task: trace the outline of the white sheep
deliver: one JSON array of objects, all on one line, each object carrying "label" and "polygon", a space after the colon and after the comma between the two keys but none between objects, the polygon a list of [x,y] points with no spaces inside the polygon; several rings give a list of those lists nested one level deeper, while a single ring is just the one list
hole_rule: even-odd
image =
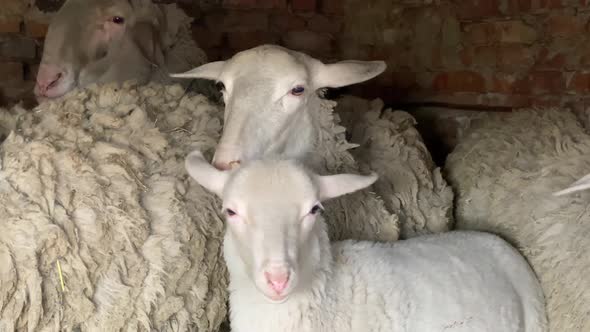
[{"label": "white sheep", "polygon": [[590,168],[590,137],[573,113],[561,108],[540,108],[508,113],[488,114],[473,122],[462,139],[447,159],[445,172],[456,193],[455,215],[458,229],[492,232],[501,236],[517,247],[530,264],[541,282],[546,298],[548,317],[551,331],[564,332],[590,331],[590,279],[586,277],[590,272],[590,257],[586,254],[590,249],[590,211],[588,207],[590,192],[582,191],[571,195],[555,197],[553,193],[571,184],[573,179],[582,178]]},{"label": "white sheep", "polygon": [[280,155],[286,158],[305,158],[321,140],[318,128],[318,117],[321,100],[317,93],[319,89],[340,87],[366,81],[382,73],[387,68],[384,61],[344,61],[327,65],[305,54],[274,45],[263,45],[235,54],[230,60],[208,63],[185,73],[170,75],[177,78],[199,78],[217,81],[221,88],[225,105],[225,117],[223,133],[217,147],[213,161],[214,165],[221,169],[228,169],[234,164],[271,155]]},{"label": "white sheep", "polygon": [[310,172],[293,161],[282,160],[262,160],[246,163],[235,171],[221,171],[207,163],[199,151],[193,151],[185,161],[187,172],[202,186],[221,197],[227,225],[224,240],[224,255],[230,276],[230,317],[232,330],[236,332],[295,331],[299,332],[344,331],[479,331],[520,331],[524,332],[547,331],[543,294],[534,274],[522,256],[498,236],[477,232],[455,232],[428,236],[392,243],[361,242],[350,240],[330,244],[323,220],[318,216],[322,207],[321,202],[368,187],[377,179],[376,175],[364,176],[348,174],[321,176]]},{"label": "white sheep", "polygon": [[[171,76],[181,78],[202,78],[216,81],[221,85],[225,104],[225,118],[222,136],[216,150],[213,162],[217,168],[226,169],[245,161],[279,155],[283,158],[296,158],[304,161],[315,170],[328,171],[342,171],[342,169],[325,169],[325,160],[342,150],[342,146],[327,144],[321,128],[324,114],[321,110],[325,101],[318,96],[319,89],[340,87],[368,80],[382,73],[386,67],[384,61],[343,61],[331,64],[325,64],[305,54],[274,45],[262,45],[236,54],[229,60],[209,63],[185,73]],[[373,117],[362,118],[357,127],[368,128],[368,134],[356,156],[367,150],[376,162],[368,163],[375,170],[383,174],[386,181],[378,183],[376,189],[387,205],[389,213],[399,216],[403,221],[401,228],[405,236],[449,230],[452,220],[452,192],[443,179],[438,168],[434,167],[418,133],[413,127],[413,120],[409,115],[403,125],[398,126],[396,119],[377,119]],[[345,201],[355,204],[361,192],[349,197],[343,197],[328,204]],[[364,229],[358,229],[357,233],[348,235],[354,238],[376,240],[365,235]],[[369,105],[361,105],[355,112],[375,114]],[[393,224],[388,234],[383,234],[379,239],[395,240]]]},{"label": "white sheep", "polygon": [[193,42],[190,27],[191,19],[175,5],[154,4],[151,0],[68,0],[52,18],[45,41],[42,59],[37,76],[34,92],[40,101],[61,96],[75,88],[82,88],[94,83],[123,82],[127,80],[136,80],[141,83],[152,81],[170,83],[168,73],[185,70],[205,63],[207,59],[205,53]]}]

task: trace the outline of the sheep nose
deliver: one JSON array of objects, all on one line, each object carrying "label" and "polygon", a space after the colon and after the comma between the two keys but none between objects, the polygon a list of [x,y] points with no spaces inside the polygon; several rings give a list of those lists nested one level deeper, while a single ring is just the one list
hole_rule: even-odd
[{"label": "sheep nose", "polygon": [[37,94],[42,96],[47,94],[47,91],[58,85],[64,76],[64,71],[57,66],[53,65],[41,64],[37,75],[36,82],[35,91]]},{"label": "sheep nose", "polygon": [[265,277],[269,286],[278,294],[282,293],[287,287],[289,280],[290,274],[286,268],[281,268],[279,269],[272,269],[270,272],[268,271],[265,272]]},{"label": "sheep nose", "polygon": [[236,168],[240,166],[240,161],[238,160],[234,161],[232,161],[228,163],[216,161],[213,162],[214,167],[218,169],[219,170],[225,171],[230,170]]}]

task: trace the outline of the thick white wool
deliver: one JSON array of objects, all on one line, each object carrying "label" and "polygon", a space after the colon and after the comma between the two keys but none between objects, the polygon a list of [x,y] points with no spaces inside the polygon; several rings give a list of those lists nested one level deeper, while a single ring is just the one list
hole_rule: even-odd
[{"label": "thick white wool", "polygon": [[519,111],[514,113],[490,115],[473,124],[468,133],[448,158],[445,168],[449,181],[456,191],[456,218],[457,228],[490,231],[501,235],[517,246],[529,261],[539,278],[545,293],[551,331],[561,332],[590,331],[590,280],[586,276],[590,274],[590,258],[585,254],[590,248],[590,213],[588,207],[590,192],[583,192],[556,198],[552,193],[566,187],[574,181],[586,174],[590,168],[590,138],[571,112],[557,109]]},{"label": "thick white wool", "polygon": [[[184,157],[197,148],[210,157],[220,135],[223,110],[200,95],[187,94],[180,86],[164,86],[153,84],[141,87],[127,82],[122,88],[114,84],[73,91],[64,97],[45,103],[29,112],[17,107],[0,113],[5,129],[12,130],[0,149],[0,330],[59,331],[90,331],[103,330],[216,331],[226,316],[227,274],[221,251],[223,225],[218,200],[189,178],[184,168]],[[367,191],[326,203],[330,234],[336,240],[352,238],[392,241],[398,239],[398,217],[386,210],[382,200]],[[320,122],[322,141],[318,149],[316,162],[328,171],[345,170],[358,173],[358,167],[347,150],[351,147],[344,139],[344,128],[335,124],[332,112],[335,102],[321,101]],[[57,261],[63,273],[65,292],[61,290]]]},{"label": "thick white wool", "polygon": [[[69,331],[79,328],[85,331],[145,330],[182,331],[197,327],[201,332],[217,328],[226,315],[226,269],[221,260],[220,239],[223,229],[215,198],[187,180],[183,170],[184,154],[195,148],[210,150],[215,144],[222,126],[215,114],[221,111],[201,96],[186,96],[180,87],[149,86],[118,89],[109,86],[72,93],[65,98],[41,105],[32,112],[21,113],[16,130],[4,142],[1,149],[0,191],[2,230],[0,234],[0,259],[3,271],[0,275],[0,301],[2,330]],[[61,289],[56,262],[61,266],[65,285],[65,293]]]},{"label": "thick white wool", "polygon": [[371,169],[381,176],[374,186],[375,192],[382,197],[389,211],[400,216],[401,238],[408,238],[424,234],[444,232],[449,230],[453,223],[453,192],[442,177],[440,168],[436,167],[420,135],[415,127],[417,121],[407,112],[387,110],[381,113],[384,103],[378,99],[371,101],[349,96],[340,99],[336,111],[343,117],[343,125],[350,129],[352,142],[357,143],[360,147],[350,151],[364,170]]}]

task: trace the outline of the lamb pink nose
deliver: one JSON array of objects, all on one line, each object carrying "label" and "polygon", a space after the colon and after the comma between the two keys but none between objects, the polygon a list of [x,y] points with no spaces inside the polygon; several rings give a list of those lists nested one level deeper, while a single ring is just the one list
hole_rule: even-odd
[{"label": "lamb pink nose", "polygon": [[265,271],[265,276],[270,287],[278,294],[279,294],[284,291],[287,286],[289,279],[289,273],[285,270],[282,271],[270,273]]}]

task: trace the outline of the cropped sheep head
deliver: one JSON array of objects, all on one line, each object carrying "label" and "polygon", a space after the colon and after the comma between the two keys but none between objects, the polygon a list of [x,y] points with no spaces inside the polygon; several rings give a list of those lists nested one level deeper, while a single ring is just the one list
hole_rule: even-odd
[{"label": "cropped sheep head", "polygon": [[151,0],[68,0],[55,15],[49,27],[44,46],[44,51],[38,74],[34,92],[39,100],[59,97],[77,87],[83,87],[93,83],[147,79],[153,63],[161,63],[161,50],[155,35],[161,14]]},{"label": "cropped sheep head", "polygon": [[224,129],[213,160],[215,166],[221,169],[229,169],[234,164],[273,155],[280,155],[286,158],[300,158],[310,151],[316,138],[310,113],[317,110],[311,105],[318,100],[317,90],[323,88],[337,88],[369,80],[383,72],[387,65],[382,61],[344,61],[332,64],[325,64],[305,54],[274,45],[263,45],[236,54],[229,60],[209,63],[182,74],[171,75],[180,78],[203,78],[217,81],[225,102]]},{"label": "cropped sheep head", "polygon": [[224,242],[225,258],[231,273],[237,271],[246,276],[250,283],[271,302],[277,303],[284,302],[293,293],[303,289],[311,283],[322,256],[319,239],[327,234],[322,220],[318,220],[318,215],[323,208],[320,202],[368,187],[376,181],[377,175],[373,174],[368,176],[345,174],[326,176],[315,175],[292,160],[260,160],[246,163],[238,169],[225,171],[217,169],[208,163],[199,151],[195,151],[186,158],[185,166],[190,176],[202,186],[221,197],[227,222],[226,233]]}]

